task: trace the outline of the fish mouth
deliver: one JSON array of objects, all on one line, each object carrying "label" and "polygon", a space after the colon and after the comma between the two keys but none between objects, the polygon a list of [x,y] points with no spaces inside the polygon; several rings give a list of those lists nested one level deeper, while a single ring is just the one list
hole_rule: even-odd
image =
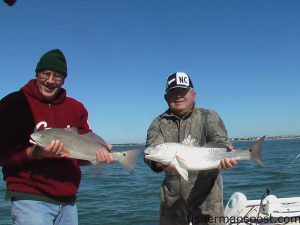
[{"label": "fish mouth", "polygon": [[29,140],[30,143],[36,145],[41,146],[41,143],[36,140],[33,139],[31,135],[31,138]]},{"label": "fish mouth", "polygon": [[146,159],[154,161],[157,161],[157,157],[153,155],[149,154],[146,154],[145,156],[145,160]]},{"label": "fish mouth", "polygon": [[32,139],[29,140],[29,141],[31,144],[38,145],[38,142]]},{"label": "fish mouth", "polygon": [[152,155],[146,153],[145,156],[146,159],[150,159],[151,160],[153,158]]}]

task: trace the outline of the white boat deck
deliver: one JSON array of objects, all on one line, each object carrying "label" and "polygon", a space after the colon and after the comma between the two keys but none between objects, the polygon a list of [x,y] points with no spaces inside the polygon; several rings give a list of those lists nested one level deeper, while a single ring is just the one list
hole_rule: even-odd
[{"label": "white boat deck", "polygon": [[266,196],[263,200],[247,200],[246,196],[241,193],[237,192],[232,195],[227,204],[225,208],[225,219],[227,224],[240,224],[238,225],[252,224],[300,224],[300,197],[278,198],[274,195],[270,195]]}]

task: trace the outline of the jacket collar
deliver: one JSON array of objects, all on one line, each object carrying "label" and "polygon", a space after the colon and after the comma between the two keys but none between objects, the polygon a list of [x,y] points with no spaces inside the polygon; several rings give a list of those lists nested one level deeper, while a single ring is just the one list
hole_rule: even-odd
[{"label": "jacket collar", "polygon": [[179,120],[181,120],[189,118],[193,112],[195,108],[195,105],[194,105],[190,112],[187,114],[181,117],[178,116],[172,112],[170,108],[161,115],[162,117],[167,118],[173,118]]}]

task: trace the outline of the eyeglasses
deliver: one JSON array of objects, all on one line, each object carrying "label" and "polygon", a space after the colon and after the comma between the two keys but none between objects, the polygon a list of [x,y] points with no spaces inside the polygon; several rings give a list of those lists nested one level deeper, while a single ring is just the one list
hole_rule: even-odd
[{"label": "eyeglasses", "polygon": [[39,78],[40,78],[45,81],[49,79],[52,74],[52,76],[53,80],[58,83],[60,83],[64,80],[64,76],[59,73],[51,71],[42,71],[38,74]]}]

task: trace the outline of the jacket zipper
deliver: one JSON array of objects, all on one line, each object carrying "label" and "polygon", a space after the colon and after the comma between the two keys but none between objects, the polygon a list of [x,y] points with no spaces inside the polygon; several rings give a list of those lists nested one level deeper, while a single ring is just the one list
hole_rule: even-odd
[{"label": "jacket zipper", "polygon": [[52,105],[50,104],[48,104],[50,111],[51,117],[51,121],[48,122],[51,123],[51,127],[56,125],[54,123],[54,120],[55,122],[53,113],[52,109]]}]

